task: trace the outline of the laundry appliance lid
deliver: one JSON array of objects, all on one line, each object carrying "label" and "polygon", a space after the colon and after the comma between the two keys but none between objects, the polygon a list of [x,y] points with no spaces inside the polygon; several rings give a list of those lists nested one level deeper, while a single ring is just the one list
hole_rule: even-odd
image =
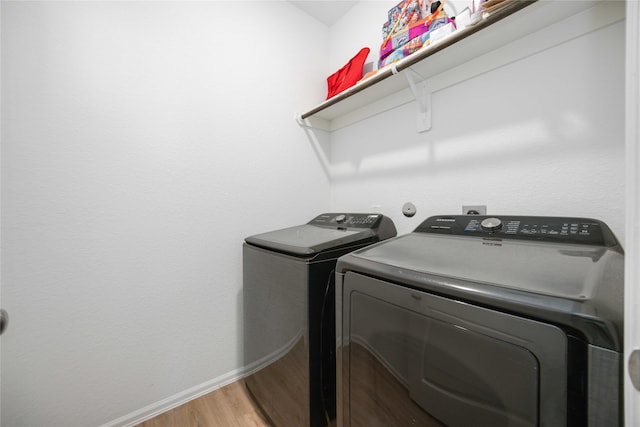
[{"label": "laundry appliance lid", "polygon": [[521,290],[528,292],[579,301],[593,298],[598,289],[609,265],[612,257],[617,257],[617,253],[602,247],[595,247],[583,245],[549,244],[515,240],[498,241],[454,236],[431,235],[420,233],[411,233],[381,245],[359,251],[354,256],[408,270]]},{"label": "laundry appliance lid", "polygon": [[[322,252],[326,250],[356,242],[363,238],[362,231],[358,230],[334,229],[328,229],[306,224],[265,233],[245,238],[246,242],[253,245],[288,253],[295,255],[310,255]],[[368,237],[373,236],[373,232],[367,233]]]},{"label": "laundry appliance lid", "polygon": [[390,219],[380,214],[365,214],[321,214],[306,224],[282,229],[251,236],[245,239],[247,244],[296,256],[309,257],[320,253],[367,243],[373,243],[396,235],[396,231]]},{"label": "laundry appliance lid", "polygon": [[[396,283],[435,293],[518,313],[524,313],[534,318],[550,320],[588,335],[590,342],[618,350],[622,344],[624,256],[618,244],[611,244],[609,236],[606,244],[584,243],[564,243],[562,238],[554,235],[551,239],[518,238],[517,232],[510,236],[473,232],[465,234],[463,221],[469,221],[468,217],[455,217],[462,226],[459,233],[455,231],[455,224],[446,230],[426,228],[423,224],[413,232],[354,252],[339,259],[337,271],[342,273],[355,272],[386,279]],[[598,228],[605,225],[597,222]],[[606,227],[605,234],[611,232]]]}]

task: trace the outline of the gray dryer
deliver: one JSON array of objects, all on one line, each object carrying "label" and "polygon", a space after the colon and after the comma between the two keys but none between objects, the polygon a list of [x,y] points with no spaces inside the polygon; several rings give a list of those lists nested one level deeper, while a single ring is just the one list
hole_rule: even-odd
[{"label": "gray dryer", "polygon": [[411,425],[464,427],[473,426],[599,426],[622,426],[623,285],[624,271],[624,252],[609,228],[600,221],[584,218],[505,216],[435,216],[424,221],[414,232],[347,254],[338,260],[336,286],[337,324],[338,426]]}]

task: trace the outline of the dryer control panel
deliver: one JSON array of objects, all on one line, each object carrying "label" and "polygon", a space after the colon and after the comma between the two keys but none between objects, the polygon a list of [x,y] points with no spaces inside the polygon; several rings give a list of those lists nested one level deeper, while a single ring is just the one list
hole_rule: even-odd
[{"label": "dryer control panel", "polygon": [[383,214],[363,213],[325,213],[318,216],[309,222],[310,225],[352,228],[376,228],[383,219]]},{"label": "dryer control panel", "polygon": [[433,216],[424,221],[415,231],[417,232],[472,236],[487,238],[507,238],[553,242],[576,243],[601,246],[614,246],[619,244],[610,230],[603,222],[588,218],[521,216],[491,216],[469,215],[453,215],[451,216]]}]

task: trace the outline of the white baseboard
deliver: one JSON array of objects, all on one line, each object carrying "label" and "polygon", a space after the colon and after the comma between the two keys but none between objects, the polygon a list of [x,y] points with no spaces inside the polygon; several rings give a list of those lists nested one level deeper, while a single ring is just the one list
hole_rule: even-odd
[{"label": "white baseboard", "polygon": [[124,416],[104,424],[98,427],[130,427],[136,425],[188,402],[225,386],[231,383],[244,378],[272,363],[287,354],[296,344],[302,337],[302,332],[295,336],[281,348],[246,366],[235,370],[184,391],[130,413]]},{"label": "white baseboard", "polygon": [[119,418],[101,425],[100,427],[128,427],[136,425],[181,405],[227,385],[245,377],[248,373],[246,369],[242,368],[228,373],[214,379],[193,387],[162,400],[142,408]]}]

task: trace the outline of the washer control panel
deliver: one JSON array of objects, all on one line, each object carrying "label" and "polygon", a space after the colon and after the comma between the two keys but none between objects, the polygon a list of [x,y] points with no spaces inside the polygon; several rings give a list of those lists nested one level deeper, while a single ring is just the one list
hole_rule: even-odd
[{"label": "washer control panel", "polygon": [[319,215],[308,223],[309,224],[319,226],[325,226],[351,228],[374,228],[378,226],[383,216],[382,214],[338,213],[327,213]]},{"label": "washer control panel", "polygon": [[554,242],[579,243],[594,245],[611,246],[617,244],[615,238],[607,226],[600,221],[587,218],[516,216],[515,216],[452,215],[454,216],[433,216],[424,221],[415,231],[417,232],[472,236],[488,238],[508,238]]}]

